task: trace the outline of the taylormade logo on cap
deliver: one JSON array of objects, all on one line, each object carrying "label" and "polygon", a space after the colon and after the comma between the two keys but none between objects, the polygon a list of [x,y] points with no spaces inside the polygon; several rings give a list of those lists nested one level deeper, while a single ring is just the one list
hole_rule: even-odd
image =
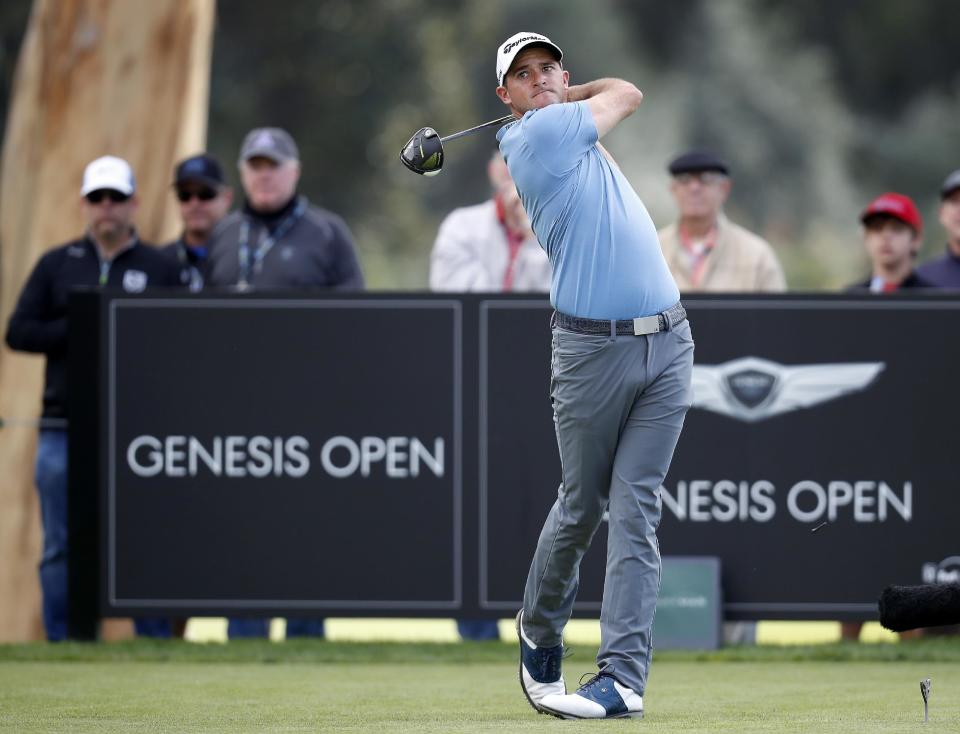
[{"label": "taylormade logo on cap", "polygon": [[555,54],[557,60],[562,60],[563,54],[562,50],[547,37],[533,32],[520,32],[510,37],[498,50],[496,66],[496,73],[498,85],[502,86],[504,78],[516,56],[526,47],[532,45],[545,45]]}]

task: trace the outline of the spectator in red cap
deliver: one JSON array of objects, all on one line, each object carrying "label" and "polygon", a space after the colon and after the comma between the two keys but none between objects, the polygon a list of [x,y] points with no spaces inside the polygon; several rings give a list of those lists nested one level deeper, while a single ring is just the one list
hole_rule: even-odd
[{"label": "spectator in red cap", "polygon": [[888,192],[874,199],[863,211],[860,218],[863,225],[864,243],[872,264],[872,274],[867,280],[853,285],[849,290],[868,290],[874,293],[889,293],[903,288],[932,287],[929,283],[914,273],[913,264],[922,242],[922,219],[913,201],[908,197],[898,193]]},{"label": "spectator in red cap", "polygon": [[946,253],[940,257],[925,263],[917,269],[918,275],[936,287],[943,288],[960,289],[960,168],[947,176],[941,187],[940,196],[939,221],[947,233],[948,239]]}]

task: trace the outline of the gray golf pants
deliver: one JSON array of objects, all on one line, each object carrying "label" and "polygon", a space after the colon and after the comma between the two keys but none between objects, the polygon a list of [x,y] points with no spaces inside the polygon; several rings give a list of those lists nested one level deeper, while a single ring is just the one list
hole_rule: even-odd
[{"label": "gray golf pants", "polygon": [[537,645],[559,645],[579,587],[579,565],[609,506],[608,548],[601,616],[601,643],[596,663],[642,696],[645,689],[652,647],[651,634],[660,582],[661,561],[656,534],[661,515],[660,487],[668,469],[692,397],[691,384],[694,345],[688,320],[668,330],[645,336],[593,336],[553,328],[551,397],[562,468],[562,484],[542,530],[528,576],[524,597],[524,631]]}]

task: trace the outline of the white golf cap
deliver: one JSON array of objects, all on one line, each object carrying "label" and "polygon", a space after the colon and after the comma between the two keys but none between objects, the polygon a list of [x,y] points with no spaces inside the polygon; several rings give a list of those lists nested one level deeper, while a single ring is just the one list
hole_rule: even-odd
[{"label": "white golf cap", "polygon": [[89,163],[84,172],[81,190],[81,196],[85,196],[91,192],[104,189],[117,191],[127,196],[131,196],[135,190],[135,181],[131,167],[125,160],[112,156],[103,156]]},{"label": "white golf cap", "polygon": [[512,63],[517,54],[528,46],[535,45],[545,46],[553,52],[558,60],[562,60],[563,54],[562,50],[547,37],[533,32],[519,32],[508,39],[500,46],[497,53],[496,68],[496,73],[498,85],[502,86],[504,77],[509,70]]}]

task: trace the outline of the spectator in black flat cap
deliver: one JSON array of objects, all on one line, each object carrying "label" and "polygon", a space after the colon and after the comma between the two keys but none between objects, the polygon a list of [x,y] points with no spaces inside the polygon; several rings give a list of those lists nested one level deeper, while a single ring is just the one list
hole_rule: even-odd
[{"label": "spectator in black flat cap", "polygon": [[917,274],[934,287],[954,289],[960,289],[960,168],[947,176],[941,187],[940,195],[939,220],[947,234],[947,245],[946,252],[943,256],[927,262],[917,268]]},{"label": "spectator in black flat cap", "polygon": [[216,158],[206,153],[187,158],[176,165],[174,179],[174,190],[178,200],[183,229],[181,236],[163,248],[164,253],[174,259],[180,267],[181,282],[195,292],[202,289],[205,281],[208,256],[208,246],[216,226],[227,213],[232,203],[233,195],[231,187],[227,184],[222,167]]},{"label": "spectator in black flat cap", "polygon": [[658,232],[666,261],[681,291],[770,292],[784,291],[786,287],[783,271],[771,246],[763,239],[728,220],[721,209],[732,188],[729,166],[720,158],[709,151],[693,150],[674,158],[667,167],[672,177],[670,189],[678,208],[678,221]]}]

